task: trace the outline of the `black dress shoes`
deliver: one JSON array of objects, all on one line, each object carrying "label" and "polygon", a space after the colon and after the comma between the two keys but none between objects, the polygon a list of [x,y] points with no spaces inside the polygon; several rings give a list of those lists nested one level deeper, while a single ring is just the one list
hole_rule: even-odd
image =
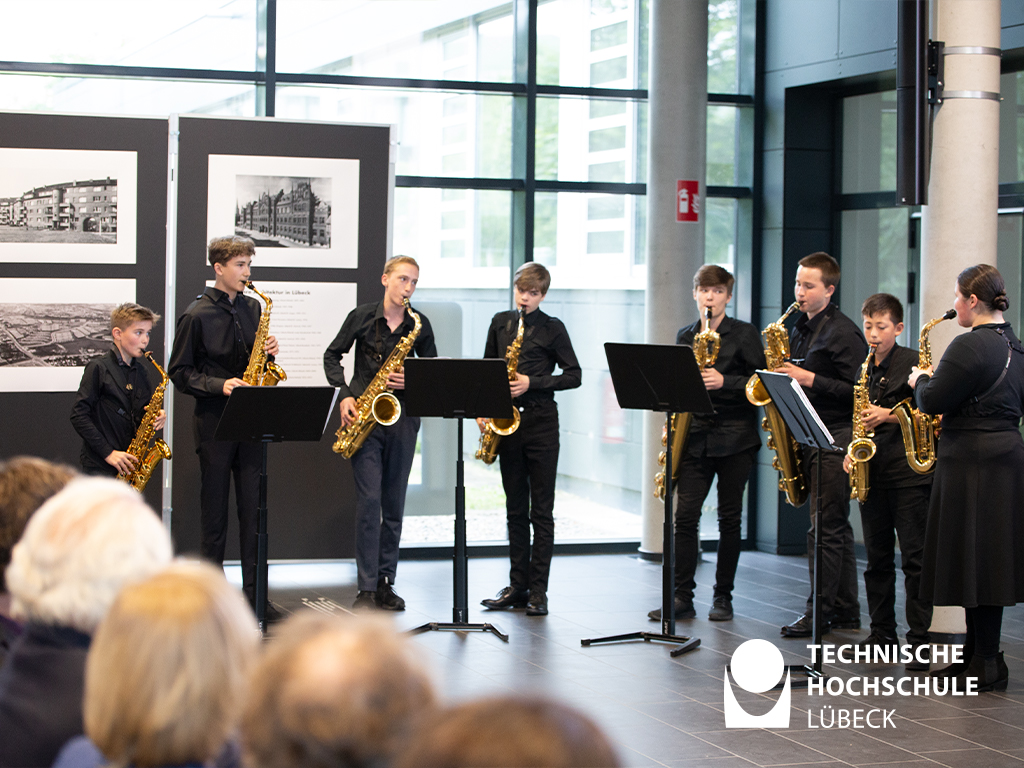
[{"label": "black dress shoes", "polygon": [[526,607],[526,615],[531,616],[544,616],[548,615],[548,610],[546,593],[537,591],[531,591],[529,597]]},{"label": "black dress shoes", "polygon": [[377,607],[384,610],[395,611],[404,611],[406,606],[404,600],[395,592],[391,583],[388,577],[381,577],[378,582],[377,589],[375,593],[375,602]]},{"label": "black dress shoes", "polygon": [[912,645],[912,659],[904,665],[907,671],[923,671],[927,672],[930,668],[930,663],[931,647],[927,644],[920,644],[916,645]]},{"label": "black dress shoes", "polygon": [[377,608],[376,595],[375,591],[363,590],[359,590],[353,604],[353,610],[359,611],[362,610],[374,610]]},{"label": "black dress shoes", "polygon": [[[813,634],[813,618],[811,614],[805,614],[789,625],[782,626],[781,631],[781,636],[794,638],[811,637]],[[822,621],[822,634],[826,633],[829,629],[829,625],[827,621]]]},{"label": "black dress shoes", "polygon": [[498,592],[495,598],[489,598],[481,601],[481,605],[491,610],[505,610],[511,608],[521,608],[526,606],[530,598],[530,593],[526,590],[519,590],[511,586],[507,586]]},{"label": "black dress shoes", "polygon": [[[677,596],[674,600],[673,608],[674,612],[674,616],[676,620],[683,620],[696,618],[696,612],[692,603]],[[662,610],[660,607],[647,613],[650,620],[660,622],[662,619]]]}]

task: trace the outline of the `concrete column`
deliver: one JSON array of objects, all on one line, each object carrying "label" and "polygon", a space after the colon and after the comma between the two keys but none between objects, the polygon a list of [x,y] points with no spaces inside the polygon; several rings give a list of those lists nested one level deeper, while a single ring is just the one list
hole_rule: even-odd
[{"label": "concrete column", "polygon": [[[647,186],[647,283],[645,313],[645,342],[650,343],[673,343],[679,328],[697,318],[692,302],[692,276],[704,262],[706,149],[708,10],[707,0],[650,0],[649,140]],[[647,413],[644,418],[642,476],[643,520],[641,551],[657,553],[662,549],[663,504],[653,497],[653,478],[656,473],[664,415]],[[677,222],[677,180],[698,180],[700,212],[697,222]]]},{"label": "concrete column", "polygon": [[[940,105],[933,120],[931,167],[928,189],[928,205],[922,208],[921,305],[921,324],[952,307],[955,278],[965,267],[979,263],[996,264],[997,244],[999,101],[975,98],[949,98]],[[946,48],[965,46],[1001,47],[1000,0],[933,0],[932,39],[944,41]],[[1000,92],[1000,60],[996,55],[946,55],[944,86],[946,92]],[[963,612],[960,608],[935,608],[932,631],[952,633],[965,631]],[[954,321],[938,325],[930,335],[935,363],[953,337],[963,331]]]}]

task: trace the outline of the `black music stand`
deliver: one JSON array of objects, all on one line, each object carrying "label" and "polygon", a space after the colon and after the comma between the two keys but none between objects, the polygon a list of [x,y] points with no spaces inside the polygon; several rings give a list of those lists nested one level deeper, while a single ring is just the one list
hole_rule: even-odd
[{"label": "black music stand", "polygon": [[662,613],[661,633],[643,631],[605,637],[581,640],[581,646],[635,640],[672,642],[681,645],[670,653],[677,656],[700,647],[700,639],[675,634],[674,593],[675,572],[674,553],[672,460],[673,414],[682,412],[715,413],[691,347],[678,345],[608,343],[604,345],[615,392],[620,408],[666,412],[666,478],[664,507]]},{"label": "black music stand", "polygon": [[[821,529],[821,459],[823,451],[845,452],[844,448],[835,445],[829,432],[808,400],[800,385],[786,374],[762,370],[756,372],[797,443],[815,448],[816,454],[816,474],[814,507],[815,535],[813,563],[814,577],[814,588],[812,600],[812,643],[820,647],[822,639],[820,607],[821,591],[821,558],[822,552]],[[811,679],[825,678],[822,671],[822,653],[817,653],[813,666],[803,665],[787,665],[787,670],[794,673],[805,675],[805,679],[792,682],[795,687],[805,687]]]},{"label": "black music stand", "polygon": [[429,622],[413,629],[412,633],[441,630],[490,632],[508,643],[508,636],[491,623],[468,623],[468,576],[466,534],[463,441],[463,420],[467,418],[506,418],[513,408],[506,365],[504,359],[464,360],[460,359],[414,358],[405,361],[405,407],[411,416],[455,418],[458,426],[453,565],[453,622]]},{"label": "black music stand", "polygon": [[254,593],[255,611],[261,634],[266,632],[266,610],[268,594],[267,503],[267,445],[272,442],[297,441],[319,441],[324,433],[339,391],[332,387],[240,387],[232,389],[215,434],[215,440],[237,442],[258,442],[262,444],[262,460],[259,484],[259,504],[257,516],[257,549],[256,580]]}]

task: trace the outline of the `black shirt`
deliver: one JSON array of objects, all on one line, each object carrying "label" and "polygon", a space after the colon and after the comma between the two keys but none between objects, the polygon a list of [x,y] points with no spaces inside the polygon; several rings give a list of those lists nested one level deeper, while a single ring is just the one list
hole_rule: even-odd
[{"label": "black shirt", "polygon": [[[870,462],[869,485],[873,487],[906,487],[930,484],[932,474],[921,475],[913,471],[908,464],[901,429],[899,423],[884,423],[875,428],[873,439],[876,446],[875,456]],[[879,364],[868,365],[868,389],[870,402],[875,405],[890,409],[906,398],[913,398],[913,392],[907,381],[912,369],[918,362],[918,352],[896,344]]]},{"label": "black shirt", "polygon": [[[324,368],[328,383],[340,388],[340,400],[361,395],[402,338],[413,330],[415,323],[409,313],[405,312],[402,323],[392,332],[383,313],[383,301],[358,306],[350,312],[336,337],[324,353]],[[437,352],[434,338],[429,320],[421,313],[417,312],[421,321],[421,329],[410,354],[420,357],[437,357]],[[356,343],[354,371],[350,384],[346,384],[341,359],[349,350]],[[400,390],[393,393],[401,400],[404,394]]]},{"label": "black shirt", "polygon": [[[557,318],[548,315],[538,309],[524,316],[524,333],[517,371],[530,379],[529,389],[514,401],[515,405],[525,407],[553,402],[555,391],[572,389],[581,386],[582,372],[564,324]],[[495,313],[488,330],[484,354],[484,358],[504,358],[508,347],[514,340],[517,333],[519,312],[515,310]],[[554,376],[556,364],[562,372]]]},{"label": "black shirt", "polygon": [[[758,368],[764,368],[765,358],[758,330],[751,324],[725,316],[717,329],[720,339],[719,353],[713,368],[723,375],[723,387],[708,393],[716,411],[715,415],[694,414],[686,447],[690,456],[723,457],[733,455],[760,445],[756,407],[748,401],[745,391],[746,383]],[[678,331],[676,343],[692,346],[695,335],[701,330],[702,322],[698,321]]]},{"label": "black shirt", "polygon": [[[915,391],[918,406],[926,413],[943,415],[942,428],[993,431],[1018,428],[1024,401],[1024,350],[1009,323],[978,325],[971,332],[957,336],[951,342],[931,377],[920,376]],[[1006,376],[996,385],[1005,368]]]},{"label": "black shirt", "polygon": [[152,397],[155,385],[150,379],[150,368],[155,375],[155,369],[148,361],[135,358],[127,365],[118,350],[114,348],[98,358],[92,360],[87,364],[71,413],[71,423],[83,440],[81,455],[84,466],[109,467],[104,460],[115,450],[127,450],[144,416],[144,409]]},{"label": "black shirt", "polygon": [[804,389],[809,401],[818,413],[823,423],[831,429],[833,426],[849,428],[852,422],[853,400],[853,387],[868,352],[868,346],[859,327],[839,310],[835,304],[831,303],[810,321],[805,313],[800,315],[791,333],[790,340],[791,360],[798,366],[816,374],[812,387]]},{"label": "black shirt", "polygon": [[234,302],[230,301],[227,294],[214,287],[207,287],[203,294],[199,295],[178,319],[167,373],[179,391],[197,398],[196,410],[223,409],[228,398],[222,393],[225,380],[242,377],[248,364],[262,309],[260,301],[237,293]]}]

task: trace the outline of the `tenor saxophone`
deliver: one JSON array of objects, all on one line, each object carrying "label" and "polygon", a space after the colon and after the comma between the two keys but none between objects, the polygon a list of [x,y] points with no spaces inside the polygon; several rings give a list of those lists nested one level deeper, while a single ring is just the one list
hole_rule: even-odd
[{"label": "tenor saxophone", "polygon": [[[475,457],[488,465],[493,464],[497,456],[497,448],[501,438],[515,433],[519,426],[521,418],[518,410],[514,407],[510,418],[490,419],[485,425]],[[520,309],[519,314],[517,333],[512,343],[507,347],[505,356],[508,380],[513,383],[516,379],[520,352],[524,335],[525,325],[524,321],[525,310]]]},{"label": "tenor saxophone", "polygon": [[862,365],[858,382],[854,387],[854,399],[852,423],[852,439],[846,452],[852,461],[849,474],[850,498],[863,502],[867,499],[869,489],[869,461],[874,457],[877,447],[873,440],[874,433],[864,425],[862,413],[870,404],[868,377],[868,368],[872,361],[877,345],[871,345],[868,355]]},{"label": "tenor saxophone", "polygon": [[281,367],[272,361],[268,361],[265,347],[265,343],[269,335],[269,329],[270,317],[273,304],[270,298],[255,288],[251,281],[245,284],[267,304],[261,314],[249,361],[242,378],[243,381],[251,386],[272,386],[287,380],[287,375]]},{"label": "tenor saxophone", "polygon": [[[780,474],[779,489],[785,493],[789,504],[799,508],[807,499],[807,487],[801,470],[798,445],[758,376],[754,374],[746,383],[746,394],[748,401],[757,406],[764,406],[765,416],[762,422],[762,429],[770,434],[767,441],[768,448],[777,452],[771,464]],[[768,325],[762,333],[765,346],[766,370],[773,370],[783,364],[790,357],[789,336],[783,324],[787,317],[800,306],[795,301],[777,321]]]},{"label": "tenor saxophone", "polygon": [[[721,339],[719,334],[710,328],[712,308],[706,307],[701,331],[695,335],[692,349],[699,368],[703,370],[714,365],[720,349]],[[673,440],[672,445],[672,476],[673,484],[678,479],[680,461],[686,445],[692,421],[692,412],[673,414],[672,419]],[[666,491],[666,470],[667,452],[664,450],[659,453],[658,462],[661,469],[654,477],[655,497],[664,500]],[[667,449],[667,431],[662,437],[662,445]]]},{"label": "tenor saxophone", "polygon": [[[900,425],[908,464],[913,471],[919,474],[928,474],[933,471],[936,458],[936,441],[940,418],[923,413],[911,405],[911,398],[907,398],[892,408],[890,413],[896,417]],[[919,368],[931,368],[932,358],[929,335],[934,326],[945,320],[951,319],[956,316],[956,310],[950,309],[940,317],[931,320],[925,324],[921,331],[919,339]]]},{"label": "tenor saxophone", "polygon": [[401,414],[401,404],[388,385],[387,381],[389,374],[402,368],[405,359],[411,351],[420,332],[421,324],[420,316],[411,309],[408,299],[403,299],[403,305],[414,321],[414,327],[410,333],[401,339],[364,391],[356,400],[357,417],[348,427],[343,424],[336,432],[336,440],[332,447],[333,451],[349,459],[359,450],[373,429],[378,424],[389,426],[397,422]]},{"label": "tenor saxophone", "polygon": [[118,479],[122,480],[141,493],[151,477],[156,466],[161,459],[171,459],[172,455],[170,448],[164,440],[158,438],[154,440],[156,431],[153,425],[162,408],[165,391],[169,381],[167,374],[155,360],[151,351],[144,355],[155,366],[161,377],[161,381],[155,389],[139,426],[127,452],[137,459],[137,467],[128,473],[119,473]]}]

